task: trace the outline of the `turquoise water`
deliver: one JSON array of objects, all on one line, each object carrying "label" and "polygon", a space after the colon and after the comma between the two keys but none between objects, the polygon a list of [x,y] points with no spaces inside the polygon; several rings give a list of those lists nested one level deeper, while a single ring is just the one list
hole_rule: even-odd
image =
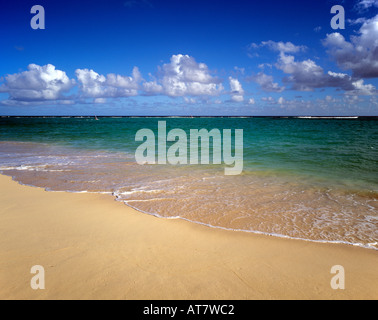
[{"label": "turquoise water", "polygon": [[[312,119],[276,118],[102,118],[98,121],[92,118],[0,118],[0,170],[25,184],[40,186],[53,190],[104,192],[113,193],[119,200],[144,212],[164,217],[177,217],[216,227],[318,241],[343,242],[373,247],[378,240],[378,121],[373,119]],[[157,133],[158,121],[166,121],[168,131],[175,128],[183,129],[189,134],[190,129],[243,129],[244,135],[243,153],[244,159],[244,172],[237,176],[224,176],[224,165],[139,165],[135,163],[135,150],[142,143],[133,141],[137,131],[144,128],[151,129]]]},{"label": "turquoise water", "polygon": [[139,129],[146,128],[153,129],[157,133],[157,120],[167,121],[167,130],[175,128],[181,128],[188,132],[193,128],[244,129],[244,167],[246,171],[267,170],[318,176],[340,180],[355,180],[377,189],[378,177],[378,121],[352,120],[331,120],[248,118],[197,118],[193,119],[183,118],[167,119],[145,118],[102,118],[100,122],[90,118],[79,119],[75,118],[21,118],[15,119],[0,119],[0,141],[26,141],[42,143],[50,143],[82,149],[93,150],[105,150],[113,152],[124,152],[133,155],[139,143],[134,141],[135,134]]}]

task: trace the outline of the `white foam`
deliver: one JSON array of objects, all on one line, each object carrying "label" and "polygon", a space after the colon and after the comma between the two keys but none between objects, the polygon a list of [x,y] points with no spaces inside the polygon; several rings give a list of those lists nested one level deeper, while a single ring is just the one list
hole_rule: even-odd
[{"label": "white foam", "polygon": [[[238,229],[230,228],[219,226],[215,226],[210,224],[188,219],[180,216],[172,216],[166,217],[161,215],[157,213],[153,213],[142,210],[130,204],[130,202],[147,202],[153,200],[167,200],[167,198],[157,198],[145,200],[127,200],[121,199],[119,195],[123,193],[118,192],[98,191],[89,191],[85,190],[79,191],[74,191],[68,190],[62,191],[52,190],[48,188],[45,188],[46,191],[53,192],[85,193],[94,194],[100,194],[113,195],[117,201],[122,201],[126,205],[142,213],[154,216],[160,218],[172,220],[180,219],[192,223],[194,223],[208,227],[218,229],[229,231],[249,233],[261,235],[270,236],[281,238],[294,240],[328,244],[337,244],[350,245],[363,248],[370,249],[378,251],[378,243],[374,242],[366,244],[335,240],[317,240],[298,237],[294,237],[277,233],[272,233],[253,230]],[[17,182],[20,184],[34,187],[35,186]],[[16,181],[14,177],[11,178]]]},{"label": "white foam", "polygon": [[378,247],[375,247],[378,243],[374,243],[366,245],[359,243],[353,243],[345,241],[318,240],[309,239],[289,236],[276,233],[271,233],[251,230],[237,229],[229,228],[218,226],[214,226],[210,224],[200,222],[192,220],[178,216],[166,217],[160,215],[156,213],[150,213],[139,209],[129,204],[128,201],[123,201],[126,205],[140,212],[160,218],[167,219],[180,219],[188,222],[197,224],[216,229],[227,230],[225,231],[242,232],[256,234],[260,235],[269,236],[287,239],[294,240],[312,242],[316,243],[331,244],[335,244],[350,245],[363,248],[377,250],[378,252]]}]

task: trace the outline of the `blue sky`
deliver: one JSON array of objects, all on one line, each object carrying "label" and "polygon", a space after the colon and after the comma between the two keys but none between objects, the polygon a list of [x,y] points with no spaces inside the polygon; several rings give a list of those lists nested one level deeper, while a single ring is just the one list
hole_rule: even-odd
[{"label": "blue sky", "polygon": [[[140,0],[107,1],[103,0],[81,1],[15,1],[0,5],[0,115],[315,115],[378,115],[378,0],[312,1],[237,1],[192,0],[188,1]],[[33,30],[30,25],[32,5],[43,5],[45,12],[45,30]],[[330,23],[333,16],[330,12],[332,5],[342,4],[345,10],[345,29],[332,30]]]}]

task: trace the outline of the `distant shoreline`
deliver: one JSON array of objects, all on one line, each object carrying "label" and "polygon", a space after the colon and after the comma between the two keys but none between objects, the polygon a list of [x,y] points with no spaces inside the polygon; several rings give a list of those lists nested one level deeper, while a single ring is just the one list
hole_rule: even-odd
[{"label": "distant shoreline", "polygon": [[[261,118],[284,119],[342,119],[340,120],[347,119],[372,120],[377,120],[378,116],[178,116],[174,115],[170,116],[126,116],[109,115],[105,116],[97,116],[97,118],[158,118],[217,118],[241,118],[239,119],[248,118]],[[80,118],[95,118],[95,115],[72,116],[74,115],[58,116],[51,115],[41,116],[42,115],[36,116],[25,116],[27,115],[22,116],[12,115],[8,116],[4,115],[0,117],[1,118]]]}]

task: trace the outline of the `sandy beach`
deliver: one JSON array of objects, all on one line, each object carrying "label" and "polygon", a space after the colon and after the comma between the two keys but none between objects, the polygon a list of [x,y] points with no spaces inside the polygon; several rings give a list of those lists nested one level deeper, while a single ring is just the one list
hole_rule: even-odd
[{"label": "sandy beach", "polygon": [[[0,294],[1,299],[231,299],[378,299],[378,256],[377,251],[345,245],[316,243],[214,229],[180,220],[159,219],[133,210],[108,195],[94,194],[77,194],[61,192],[47,192],[42,189],[19,185],[9,177],[0,176]],[[33,265],[41,265],[45,268],[46,290],[33,290],[29,284],[33,276],[30,272]],[[330,269],[335,265],[342,265],[345,270],[345,290],[333,290],[329,284],[333,276]]]}]

